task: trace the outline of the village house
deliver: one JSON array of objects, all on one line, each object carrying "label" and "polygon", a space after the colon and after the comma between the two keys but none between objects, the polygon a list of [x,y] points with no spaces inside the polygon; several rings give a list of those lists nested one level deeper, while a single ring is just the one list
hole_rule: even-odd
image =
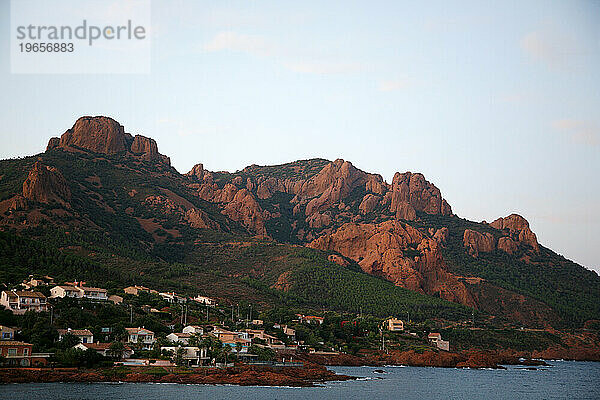
[{"label": "village house", "polygon": [[140,293],[150,293],[150,289],[147,288],[143,286],[134,285],[136,286],[130,286],[123,289],[126,294],[130,294],[135,296],[139,296]]},{"label": "village house", "polygon": [[184,345],[188,345],[189,344],[189,340],[192,336],[192,334],[186,333],[171,333],[165,337],[172,343],[176,343],[174,344],[180,343]]},{"label": "village house", "polygon": [[301,314],[295,314],[299,317],[299,322],[304,323],[315,324],[319,324],[319,325],[323,324],[324,320],[324,317],[312,316],[305,316]]},{"label": "village house", "polygon": [[0,363],[10,367],[19,367],[42,366],[48,364],[48,360],[51,354],[47,353],[33,353],[32,351],[33,345],[28,343],[10,340],[12,341],[0,341],[0,359]]},{"label": "village house", "polygon": [[251,321],[251,324],[255,326],[262,326],[264,322],[262,321],[264,320],[256,319]]},{"label": "village house", "polygon": [[246,337],[253,343],[258,342],[258,344],[263,344],[259,342],[264,342],[266,346],[270,347],[275,346],[282,346],[283,342],[276,337],[266,333],[264,330],[246,329],[244,332],[246,333]]},{"label": "village house", "polygon": [[83,290],[83,297],[93,300],[108,300],[108,296],[107,291],[106,289],[91,287],[86,287],[80,286],[80,289]]},{"label": "village house", "polygon": [[10,340],[14,340],[15,329],[7,326],[1,325],[0,326],[0,340],[5,341]]},{"label": "village house", "polygon": [[440,333],[431,333],[428,335],[428,339],[430,343],[434,344],[437,348],[442,350],[449,351],[449,341],[443,341]]},{"label": "village house", "polygon": [[30,289],[34,288],[38,286],[45,286],[54,283],[54,279],[48,276],[44,276],[43,278],[39,279],[34,278],[31,274],[28,279],[25,279],[21,285],[26,289]]},{"label": "village house", "polygon": [[115,350],[111,349],[111,343],[79,343],[73,347],[85,351],[88,349],[93,349],[99,354],[105,357],[115,357],[119,359],[123,359],[130,358],[134,354],[134,350],[129,347],[130,346],[125,345],[119,354],[115,354]]},{"label": "village house", "polygon": [[399,332],[404,330],[404,325],[402,320],[394,318],[391,318],[387,320],[387,329],[390,331],[395,332]]},{"label": "village house", "polygon": [[144,350],[151,350],[153,346],[156,341],[155,336],[153,332],[147,329],[138,327],[139,328],[125,328],[128,334],[127,339],[127,343],[135,344]]},{"label": "village house", "polygon": [[68,283],[64,285],[59,285],[54,287],[50,290],[51,294],[50,298],[63,298],[67,297],[74,298],[84,298],[92,300],[108,300],[108,295],[106,289],[91,287],[87,287],[83,286],[84,282],[77,282],[73,283]]},{"label": "village house", "polygon": [[208,364],[209,358],[207,355],[207,349],[202,347],[190,346],[162,346],[161,349],[161,353],[165,352],[171,355],[173,361],[176,361],[179,352],[181,359],[183,364],[189,366],[197,366],[204,365]]},{"label": "village house", "polygon": [[205,296],[197,295],[197,296],[192,299],[192,300],[204,305],[211,306],[212,306],[216,305],[216,301],[213,299]]},{"label": "village house", "polygon": [[194,325],[191,325],[184,327],[182,331],[184,333],[195,335],[203,335],[204,333],[204,329],[202,326]]},{"label": "village house", "polygon": [[67,297],[72,298],[79,298],[83,297],[83,293],[77,287],[69,285],[59,285],[51,288],[50,293],[51,293],[50,298],[63,298]]},{"label": "village house", "polygon": [[175,292],[160,292],[159,295],[160,296],[165,300],[170,303],[185,303],[187,299],[183,297],[178,296]]},{"label": "village house", "polygon": [[11,291],[3,291],[0,296],[0,304],[10,311],[14,314],[21,315],[28,311],[37,311],[35,312],[47,311],[47,299],[41,292],[25,291],[13,290]]},{"label": "village house", "polygon": [[65,329],[58,329],[58,335],[59,333],[58,341],[62,340],[66,335],[71,335],[77,337],[79,340],[79,342],[85,344],[94,342],[92,332],[87,329],[74,329],[69,328]]}]

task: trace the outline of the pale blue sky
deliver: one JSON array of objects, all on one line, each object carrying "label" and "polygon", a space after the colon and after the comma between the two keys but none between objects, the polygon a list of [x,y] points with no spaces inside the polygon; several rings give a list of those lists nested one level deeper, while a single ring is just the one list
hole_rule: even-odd
[{"label": "pale blue sky", "polygon": [[273,164],[314,157],[343,158],[390,181],[395,171],[419,171],[437,185],[460,217],[489,221],[516,211],[526,217],[543,245],[600,272],[600,39],[600,1],[547,1],[460,2],[366,1],[223,2],[152,1],[152,74],[144,75],[11,75],[9,57],[9,1],[0,1],[0,111],[1,159],[43,152],[48,138],[62,134],[80,115],[108,115],[120,121],[128,131],[153,137],[181,173],[200,161],[210,170],[238,170],[250,164]]}]

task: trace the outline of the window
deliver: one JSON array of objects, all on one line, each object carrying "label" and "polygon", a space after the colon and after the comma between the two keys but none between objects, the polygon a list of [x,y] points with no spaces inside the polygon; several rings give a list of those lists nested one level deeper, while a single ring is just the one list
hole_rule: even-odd
[{"label": "window", "polygon": [[10,339],[11,337],[11,336],[10,332],[5,332],[2,334],[2,338],[5,339]]},{"label": "window", "polygon": [[83,337],[82,339],[82,343],[88,343],[88,338],[87,337]]},{"label": "window", "polygon": [[29,354],[29,350],[28,348],[24,348],[23,350],[23,354],[24,356],[28,356]]},{"label": "window", "polygon": [[17,349],[15,348],[9,348],[8,351],[8,356],[16,356],[17,354]]}]

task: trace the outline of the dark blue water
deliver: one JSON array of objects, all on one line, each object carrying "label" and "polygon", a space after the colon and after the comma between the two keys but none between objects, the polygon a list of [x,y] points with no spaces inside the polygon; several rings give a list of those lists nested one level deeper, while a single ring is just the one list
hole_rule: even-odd
[{"label": "dark blue water", "polygon": [[[246,387],[215,385],[144,384],[131,383],[115,384],[92,384],[64,383],[0,385],[0,399],[25,400],[51,399],[104,400],[132,399],[151,400],[175,399],[179,400],[198,399],[365,399],[478,399],[494,400],[499,399],[600,399],[600,363],[582,362],[559,362],[533,371],[518,367],[509,366],[507,370],[483,370],[399,367],[372,368],[368,367],[333,367],[336,372],[360,377],[361,380],[329,383],[313,388],[264,387]],[[376,369],[385,370],[385,374],[375,373]]]}]

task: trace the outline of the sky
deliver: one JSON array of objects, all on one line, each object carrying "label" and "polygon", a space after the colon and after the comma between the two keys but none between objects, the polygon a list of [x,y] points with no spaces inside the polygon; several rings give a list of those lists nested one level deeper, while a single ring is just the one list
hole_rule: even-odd
[{"label": "sky", "polygon": [[600,1],[505,1],[501,2],[393,1],[151,1],[151,72],[146,74],[10,74],[10,2],[0,0],[0,159],[40,154],[51,136],[59,136],[82,115],[107,115],[119,121],[129,133],[153,137],[178,171],[186,172],[199,162],[210,170],[237,171],[251,164],[269,165],[316,157],[348,160],[362,170],[380,174],[390,183],[395,171],[421,172],[441,190],[457,215],[474,221],[491,220],[516,212],[526,217],[541,244],[600,273]]}]

